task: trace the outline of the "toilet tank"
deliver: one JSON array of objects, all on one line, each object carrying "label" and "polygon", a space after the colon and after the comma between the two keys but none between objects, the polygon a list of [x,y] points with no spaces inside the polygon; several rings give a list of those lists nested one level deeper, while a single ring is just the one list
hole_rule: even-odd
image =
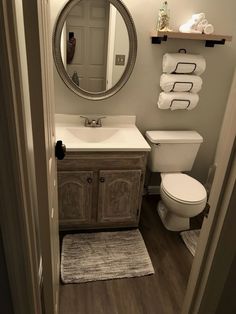
[{"label": "toilet tank", "polygon": [[153,172],[176,172],[189,171],[191,170],[200,146],[203,141],[202,136],[195,131],[146,131],[146,137],[151,147],[151,151],[148,162],[150,170]]}]

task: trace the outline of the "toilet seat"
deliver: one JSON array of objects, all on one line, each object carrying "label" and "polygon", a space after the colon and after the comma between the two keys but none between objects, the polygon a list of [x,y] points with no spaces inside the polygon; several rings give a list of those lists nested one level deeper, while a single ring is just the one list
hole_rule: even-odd
[{"label": "toilet seat", "polygon": [[203,185],[195,179],[185,174],[181,173],[168,173],[163,176],[161,186],[165,194],[177,202],[187,204],[200,204],[206,201],[207,195],[206,191]]}]

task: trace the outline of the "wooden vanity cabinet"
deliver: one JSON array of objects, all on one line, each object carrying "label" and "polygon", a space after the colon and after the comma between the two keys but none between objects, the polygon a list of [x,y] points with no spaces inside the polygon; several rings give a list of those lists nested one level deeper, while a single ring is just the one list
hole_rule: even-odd
[{"label": "wooden vanity cabinet", "polygon": [[60,222],[64,225],[81,225],[90,223],[91,219],[92,208],[93,186],[92,187],[93,175],[93,171],[58,171],[58,193],[59,215]]},{"label": "wooden vanity cabinet", "polygon": [[147,152],[108,152],[98,153],[68,152],[66,158],[58,162],[58,187],[59,209],[59,221],[61,230],[74,229],[88,229],[109,228],[132,227],[138,226],[139,221],[147,156]]},{"label": "wooden vanity cabinet", "polygon": [[142,170],[101,170],[99,172],[98,215],[97,217],[98,223],[115,223],[119,222],[128,223],[136,223],[139,212],[140,201],[139,200],[139,196],[141,189],[141,184]]}]

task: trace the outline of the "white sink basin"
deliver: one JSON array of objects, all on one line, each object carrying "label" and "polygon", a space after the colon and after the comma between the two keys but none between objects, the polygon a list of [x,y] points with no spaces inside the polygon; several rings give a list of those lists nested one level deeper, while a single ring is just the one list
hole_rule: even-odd
[{"label": "white sink basin", "polygon": [[79,116],[61,115],[56,115],[56,140],[62,140],[66,146],[68,151],[150,151],[150,147],[140,132],[135,125],[135,117],[125,116],[122,121],[122,116],[115,118],[115,116],[107,117],[102,127],[84,127]]},{"label": "white sink basin", "polygon": [[70,134],[75,137],[80,141],[86,143],[97,143],[107,141],[111,141],[119,139],[123,138],[122,137],[122,133],[121,129],[115,128],[99,128],[79,127],[68,127],[67,130],[68,133],[72,133]]}]

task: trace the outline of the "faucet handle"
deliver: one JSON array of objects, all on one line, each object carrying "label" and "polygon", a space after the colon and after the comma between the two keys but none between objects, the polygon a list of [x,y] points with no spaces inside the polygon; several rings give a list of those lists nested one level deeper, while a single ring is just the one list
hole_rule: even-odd
[{"label": "faucet handle", "polygon": [[80,115],[82,116],[79,117],[86,119],[85,120],[84,122],[86,123],[84,123],[86,127],[89,123],[89,118],[85,116]]},{"label": "faucet handle", "polygon": [[80,115],[80,117],[86,119],[90,119],[88,117]]},{"label": "faucet handle", "polygon": [[102,126],[101,120],[106,118],[106,116],[101,117],[97,118],[97,123],[96,121],[97,126]]}]

